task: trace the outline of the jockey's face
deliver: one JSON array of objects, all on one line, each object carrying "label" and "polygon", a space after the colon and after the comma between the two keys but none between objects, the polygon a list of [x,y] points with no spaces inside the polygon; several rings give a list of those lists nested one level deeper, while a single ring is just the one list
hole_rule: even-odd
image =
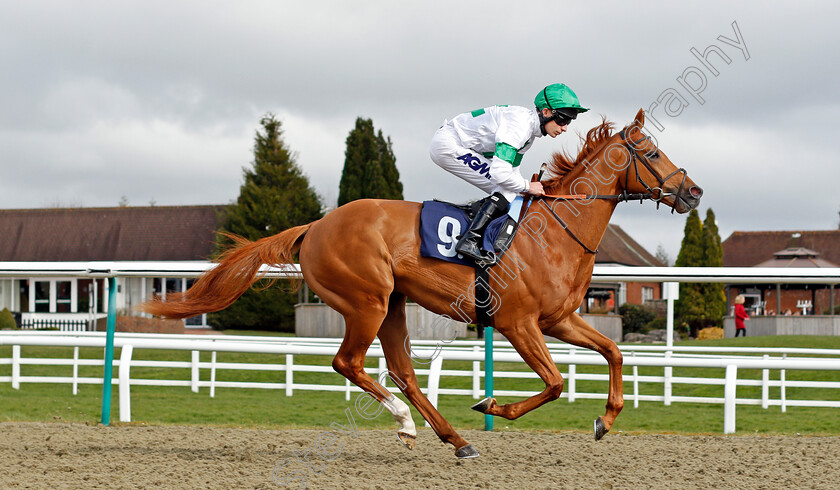
[{"label": "jockey's face", "polygon": [[[568,124],[560,126],[554,119],[546,123],[545,126],[546,135],[550,136],[553,138],[567,131],[568,127]],[[545,108],[541,110],[544,117],[548,118],[552,117],[552,113],[550,109]]]}]

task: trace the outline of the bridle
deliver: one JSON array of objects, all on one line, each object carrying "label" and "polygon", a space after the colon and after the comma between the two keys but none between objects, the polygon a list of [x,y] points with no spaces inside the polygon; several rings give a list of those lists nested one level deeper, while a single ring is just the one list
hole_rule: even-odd
[{"label": "bridle", "polygon": [[[529,196],[520,218],[520,223],[530,206],[531,202],[536,199],[539,204],[548,211],[567,233],[584,249],[586,253],[597,254],[599,249],[593,250],[582,242],[569,228],[560,216],[554,211],[553,207],[544,202],[550,199],[554,203],[561,201],[592,200],[596,199],[603,200],[614,200],[618,203],[637,200],[641,203],[645,200],[655,201],[658,209],[663,198],[674,194],[679,200],[687,177],[686,169],[680,168],[663,178],[651,166],[647,156],[639,154],[636,147],[650,139],[649,135],[633,143],[628,142],[626,131],[622,129],[619,133],[624,147],[629,150],[630,161],[625,172],[624,190],[621,194],[609,195],[557,195]],[[647,193],[630,193],[626,191],[631,165],[636,175],[636,181],[646,189]],[[683,175],[677,194],[665,193],[662,188],[667,180],[679,173]],[[641,179],[638,168],[639,161],[654,176],[659,183],[659,187],[652,187]],[[544,163],[536,180],[541,178],[544,171],[545,165]],[[672,208],[672,214],[675,210],[676,199]]]},{"label": "bridle", "polygon": [[[619,133],[623,142],[623,146],[629,150],[631,162],[627,167],[625,174],[625,179],[624,188],[626,189],[629,177],[630,167],[632,164],[636,177],[636,181],[644,187],[651,196],[647,198],[656,202],[658,208],[663,198],[672,195],[679,199],[684,187],[687,177],[687,171],[683,168],[679,168],[664,177],[660,177],[658,173],[651,166],[647,156],[651,153],[649,152],[644,156],[639,154],[636,148],[641,144],[650,140],[650,136],[645,136],[641,139],[632,143],[628,142],[627,134],[623,128]],[[677,193],[664,193],[662,187],[670,178],[680,173],[682,174],[682,179],[679,187]],[[641,179],[638,169],[638,162],[640,162],[659,183],[658,187],[651,187]],[[676,199],[671,211],[672,215],[675,211]]]}]

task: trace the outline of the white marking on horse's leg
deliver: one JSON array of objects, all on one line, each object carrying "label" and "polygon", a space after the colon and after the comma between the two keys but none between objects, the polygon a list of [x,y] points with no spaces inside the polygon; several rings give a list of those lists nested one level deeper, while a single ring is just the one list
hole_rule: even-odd
[{"label": "white marking on horse's leg", "polygon": [[400,431],[413,436],[416,436],[416,428],[409,409],[408,405],[398,398],[392,395],[389,398],[382,402],[385,407],[392,415],[395,421],[401,425]]}]

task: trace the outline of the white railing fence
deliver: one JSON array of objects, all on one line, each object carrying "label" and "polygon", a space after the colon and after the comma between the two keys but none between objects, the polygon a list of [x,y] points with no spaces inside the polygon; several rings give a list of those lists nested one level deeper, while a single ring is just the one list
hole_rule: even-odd
[{"label": "white railing fence", "polygon": [[83,332],[89,330],[92,322],[83,319],[81,320],[56,318],[57,319],[47,319],[40,318],[36,319],[23,319],[19,327],[24,330],[47,329],[53,329],[65,332]]},{"label": "white railing fence", "polygon": [[[625,400],[638,407],[640,401],[662,402],[666,405],[677,402],[724,404],[724,433],[735,432],[735,410],[737,405],[780,406],[783,412],[789,406],[840,407],[840,396],[833,400],[789,399],[786,393],[787,388],[814,388],[840,390],[840,382],[785,380],[785,370],[840,370],[840,351],[831,349],[675,347],[636,345],[621,347],[625,365],[631,372],[623,375],[623,380],[634,387],[625,394]],[[118,377],[111,382],[119,386],[120,422],[131,421],[130,386],[188,386],[195,392],[207,387],[212,398],[217,388],[251,388],[284,390],[287,396],[292,396],[296,390],[343,391],[348,402],[352,392],[362,391],[345,380],[343,384],[295,383],[295,373],[311,372],[334,373],[329,364],[309,365],[296,362],[295,355],[334,356],[340,344],[339,339],[314,339],[310,338],[140,334],[119,334],[115,338],[115,347],[122,348],[120,359],[113,362],[118,368]],[[0,359],[0,364],[12,364],[11,376],[0,376],[0,382],[10,382],[15,390],[23,383],[55,383],[72,385],[72,392],[76,395],[79,384],[102,384],[103,378],[78,376],[79,366],[103,366],[103,359],[79,359],[79,347],[105,347],[105,334],[98,332],[80,332],[72,334],[61,332],[0,332],[0,345],[12,345],[12,358]],[[463,395],[479,398],[482,394],[484,342],[455,341],[442,345],[434,341],[412,341],[412,353],[419,358],[431,359],[416,374],[428,376],[428,386],[422,389],[436,407],[439,395]],[[607,365],[598,353],[552,341],[548,347],[555,363],[568,366],[563,397],[572,403],[577,399],[606,399],[607,393],[583,392],[577,389],[577,381],[607,381],[608,374],[577,373],[578,365]],[[639,366],[660,367],[725,368],[724,378],[672,376],[670,369],[665,369],[663,376],[639,375]],[[173,368],[190,369],[190,379],[174,380],[131,378],[131,367]],[[278,371],[278,382],[216,381],[219,370]],[[74,358],[57,359],[23,358],[20,346],[73,346]],[[262,353],[284,356],[284,364],[264,363],[217,362],[217,352]],[[674,384],[723,385],[724,397],[674,396],[672,392]],[[135,352],[145,349],[159,349],[191,351],[191,361],[162,361],[135,359]],[[21,365],[72,366],[72,376],[22,376]],[[494,362],[524,362],[507,341],[495,341],[494,346]],[[367,355],[378,359],[378,367],[367,371],[377,377],[388,370],[379,343],[374,343]],[[439,388],[442,376],[471,378],[471,388]],[[532,371],[494,371],[494,378],[538,378]],[[761,398],[737,398],[737,387],[761,386]],[[444,369],[444,361],[472,361],[472,370]],[[762,379],[738,379],[738,369],[758,369],[762,371]],[[640,384],[662,384],[661,395],[640,394]],[[531,396],[537,392],[520,390],[495,390],[495,396]],[[211,352],[211,361],[200,361],[199,352]],[[770,398],[770,388],[779,388],[780,398]],[[778,370],[778,379],[771,379],[771,370]]]}]

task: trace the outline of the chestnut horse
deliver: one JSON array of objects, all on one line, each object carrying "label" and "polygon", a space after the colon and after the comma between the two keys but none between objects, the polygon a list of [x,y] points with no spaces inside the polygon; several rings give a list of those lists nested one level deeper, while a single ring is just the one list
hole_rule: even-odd
[{"label": "chestnut horse", "polygon": [[[408,336],[405,313],[406,297],[437,314],[475,322],[475,277],[472,267],[421,257],[419,227],[421,205],[413,202],[365,199],[351,202],[327,214],[323,219],[252,242],[242,239],[222,256],[219,263],[182,295],[145,303],[143,311],[171,318],[183,318],[228,307],[256,281],[262,264],[292,264],[297,250],[303,277],[311,289],[346,320],[346,334],[331,366],[386,407],[400,425],[397,436],[408,449],[414,448],[416,431],[408,406],[363,370],[366,351],[378,335],[391,377],[443,442],[453,445],[459,458],[478,457],[478,452],[461,437],[421,392],[406,345]],[[628,193],[640,193],[683,214],[696,207],[703,192],[644,135],[644,112],[640,110],[633,122],[615,135],[608,121],[588,131],[577,159],[557,153],[548,168],[551,176],[542,182],[548,196],[534,199],[522,220],[519,236],[492,271],[490,289],[492,296],[494,325],[545,383],[543,392],[521,401],[500,405],[491,397],[473,407],[484,413],[514,419],[560,396],[564,382],[548,351],[543,334],[602,353],[609,365],[609,390],[605,415],[595,420],[595,436],[598,440],[609,430],[623,406],[622,356],[615,343],[594,329],[576,312],[589,286],[595,260],[594,250],[602,239],[617,202]],[[585,200],[555,199],[550,194],[588,194]]]}]

